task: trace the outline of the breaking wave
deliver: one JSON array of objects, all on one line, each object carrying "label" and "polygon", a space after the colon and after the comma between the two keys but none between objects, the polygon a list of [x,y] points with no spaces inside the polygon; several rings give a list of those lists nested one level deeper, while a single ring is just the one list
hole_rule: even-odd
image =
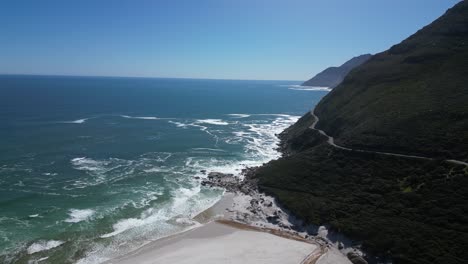
[{"label": "breaking wave", "polygon": [[151,120],[155,120],[166,119],[164,118],[160,118],[153,116],[132,116],[124,115],[120,115],[121,117],[129,119],[134,119]]},{"label": "breaking wave", "polygon": [[45,251],[50,249],[55,248],[65,243],[64,241],[56,240],[51,240],[47,241],[39,241],[34,243],[30,245],[27,249],[28,254],[33,254],[38,252]]},{"label": "breaking wave", "polygon": [[72,223],[76,223],[90,219],[95,213],[95,211],[90,209],[70,209],[69,212],[69,218],[66,219],[65,222]]},{"label": "breaking wave", "polygon": [[308,86],[294,85],[290,85],[289,84],[288,89],[292,90],[307,91],[331,91],[332,89],[328,87],[320,87]]},{"label": "breaking wave", "polygon": [[[215,189],[208,189],[202,186],[199,179],[206,178],[208,172],[215,171],[241,177],[242,169],[258,165],[280,157],[280,153],[276,150],[279,140],[276,135],[295,122],[300,116],[282,114],[234,114],[230,117],[238,119],[229,121],[221,119],[191,119],[167,120],[178,128],[187,129],[190,135],[199,130],[209,135],[214,141],[200,141],[200,145],[187,148],[178,152],[153,152],[126,159],[113,157],[101,158],[86,156],[80,156],[70,159],[69,163],[73,169],[81,172],[80,177],[70,179],[64,189],[71,191],[78,191],[84,188],[104,188],[108,195],[115,195],[119,200],[111,205],[97,205],[90,209],[70,209],[64,223],[79,223],[84,222],[88,225],[94,225],[106,221],[106,228],[96,235],[96,239],[86,242],[69,242],[73,243],[81,243],[85,253],[77,263],[99,263],[136,249],[153,240],[199,226],[192,218],[218,201],[223,191]],[[65,242],[58,240],[44,241],[40,240],[30,246],[29,252],[37,252],[60,246]],[[141,185],[129,186],[130,178],[141,182]],[[108,189],[102,186],[113,186]]]},{"label": "breaking wave", "polygon": [[244,118],[249,117],[252,115],[248,114],[227,114],[230,116],[234,118]]},{"label": "breaking wave", "polygon": [[84,119],[79,119],[71,121],[64,121],[60,123],[75,124],[80,124],[84,123],[91,118],[82,118]]},{"label": "breaking wave", "polygon": [[220,119],[200,119],[195,122],[197,123],[205,124],[216,125],[229,125],[229,123],[224,121]]}]

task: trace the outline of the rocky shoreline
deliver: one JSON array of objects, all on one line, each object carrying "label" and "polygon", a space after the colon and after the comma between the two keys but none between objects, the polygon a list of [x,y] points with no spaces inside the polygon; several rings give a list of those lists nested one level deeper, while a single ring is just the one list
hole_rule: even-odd
[{"label": "rocky shoreline", "polygon": [[230,174],[225,174],[217,172],[213,172],[209,173],[207,178],[201,182],[201,186],[223,188],[228,192],[235,194],[233,206],[231,209],[227,209],[231,220],[243,223],[267,227],[275,227],[297,233],[297,226],[301,226],[303,222],[293,217],[278,205],[273,197],[267,195],[259,191],[257,187],[257,180],[252,177],[256,168],[247,168],[242,171],[243,179]]},{"label": "rocky shoreline", "polygon": [[222,219],[265,230],[270,232],[274,230],[290,237],[307,240],[320,246],[324,251],[329,250],[340,251],[352,264],[364,264],[368,263],[363,257],[363,253],[359,248],[346,246],[343,242],[335,239],[332,241],[329,237],[328,231],[324,226],[320,226],[305,225],[303,221],[281,206],[275,198],[264,193],[258,187],[258,181],[255,177],[256,167],[242,169],[241,177],[231,174],[225,174],[218,172],[212,172],[208,173],[207,177],[201,180],[201,185],[207,188],[223,188],[228,194],[233,194],[232,199],[232,206],[225,209]]}]

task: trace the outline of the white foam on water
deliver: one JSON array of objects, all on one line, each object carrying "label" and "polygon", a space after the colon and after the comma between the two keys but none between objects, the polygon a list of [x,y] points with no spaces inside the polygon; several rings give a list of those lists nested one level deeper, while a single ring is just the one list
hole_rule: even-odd
[{"label": "white foam on water", "polygon": [[168,170],[163,164],[173,155],[173,153],[165,152],[151,152],[140,155],[134,160],[129,160],[114,158],[109,158],[101,160],[97,160],[86,157],[80,157],[71,159],[70,163],[74,169],[82,171],[87,174],[72,181],[62,189],[68,190],[79,189],[95,186],[106,183],[109,184],[114,183],[129,178],[135,177],[135,172],[164,172]]},{"label": "white foam on water", "polygon": [[199,223],[189,218],[185,217],[179,217],[181,218],[176,218],[176,222],[181,225],[191,226],[194,225],[198,225]]},{"label": "white foam on water", "polygon": [[278,134],[298,120],[299,116],[286,115],[282,114],[260,114],[263,115],[272,115],[278,117],[270,123],[246,123],[242,125],[248,129],[246,130],[232,132],[236,139],[234,141],[246,143],[244,147],[247,154],[249,154],[248,160],[255,161],[260,165],[273,159],[279,158],[281,154],[276,149],[279,142],[277,135]]},{"label": "white foam on water", "polygon": [[48,250],[59,246],[65,243],[66,242],[58,240],[54,240],[44,241],[43,240],[34,243],[30,245],[27,249],[28,254],[33,254],[39,252]]},{"label": "white foam on water", "polygon": [[154,191],[146,189],[144,190],[138,190],[133,192],[140,194],[142,196],[139,201],[135,202],[136,201],[131,202],[132,206],[135,208],[143,208],[149,206],[151,203],[159,198],[159,196],[163,195],[163,194],[162,190],[156,190]]},{"label": "white foam on water", "polygon": [[[212,133],[209,129],[208,131],[208,127],[196,124],[201,122],[197,121],[195,123],[191,123],[187,125],[189,126],[196,127],[200,129],[200,131],[202,131],[208,134],[214,138],[215,142],[215,147],[217,147],[218,146],[219,138],[216,134]],[[224,124],[221,124],[222,121],[214,121],[220,123],[215,125],[228,125],[228,123]],[[213,122],[212,121],[208,121],[211,122]]]},{"label": "white foam on water", "polygon": [[100,236],[102,238],[107,238],[112,237],[133,229],[139,228],[168,220],[178,215],[188,215],[189,217],[193,217],[193,206],[187,206],[190,199],[192,199],[200,193],[200,187],[198,186],[191,189],[187,188],[180,188],[173,191],[173,198],[170,205],[159,209],[153,208],[149,208],[142,212],[139,218],[129,218],[120,220],[116,223],[113,226],[114,231]]},{"label": "white foam on water", "polygon": [[114,236],[123,232],[130,229],[144,225],[153,221],[154,220],[152,219],[157,220],[157,218],[137,219],[139,218],[130,218],[122,220],[121,220],[115,224],[113,226],[114,231],[100,236],[102,238],[106,238]]},{"label": "white foam on water", "polygon": [[70,209],[69,212],[69,218],[63,221],[70,223],[76,223],[90,219],[95,213],[95,211],[91,209]]},{"label": "white foam on water", "polygon": [[47,173],[42,173],[42,175],[47,176],[57,176],[58,174],[59,173],[55,173],[45,172]]},{"label": "white foam on water", "polygon": [[14,186],[24,187],[25,185],[23,181],[19,180],[18,183],[15,183]]},{"label": "white foam on water", "polygon": [[89,158],[83,157],[79,157],[77,158],[73,158],[71,161],[72,165],[74,165],[76,170],[95,171],[100,170],[102,167],[102,165],[106,165],[103,162],[97,161],[94,160]]},{"label": "white foam on water", "polygon": [[152,168],[143,170],[144,172],[149,173],[154,173],[165,172],[169,172],[171,169],[159,167],[154,167]]},{"label": "white foam on water", "polygon": [[222,152],[226,152],[225,150],[221,149],[205,148],[192,148],[192,150],[199,151],[207,151]]},{"label": "white foam on water", "polygon": [[[252,114],[251,116],[265,116],[257,120],[243,119],[236,123],[215,119],[214,124],[212,119],[201,119],[208,122],[203,123],[198,120],[188,120],[184,123],[168,121],[180,128],[194,128],[207,133],[220,140],[220,144],[238,144],[240,152],[230,156],[223,153],[221,148],[210,146],[198,148],[191,148],[189,152],[173,153],[170,163],[166,163],[171,154],[164,155],[160,153],[148,153],[133,161],[115,160],[117,159],[95,160],[85,157],[75,158],[71,162],[74,167],[96,177],[100,174],[115,177],[116,170],[108,170],[120,164],[119,170],[129,167],[139,166],[139,172],[150,173],[147,177],[160,177],[160,172],[168,184],[167,189],[163,189],[150,193],[154,185],[139,188],[135,190],[135,195],[141,202],[132,201],[128,203],[143,210],[139,215],[116,220],[111,229],[100,235],[101,239],[106,239],[106,243],[96,241],[88,246],[86,256],[77,263],[100,263],[140,247],[152,240],[157,239],[198,226],[191,218],[217,202],[220,197],[221,190],[208,189],[200,185],[200,181],[194,180],[196,176],[203,178],[208,176],[204,172],[215,171],[238,176],[245,167],[257,166],[279,157],[280,153],[276,150],[279,140],[276,135],[295,122],[300,117],[284,114]],[[155,203],[151,203],[164,193],[165,198]],[[220,130],[209,130],[218,125]],[[170,199],[166,198],[169,190]]]},{"label": "white foam on water", "polygon": [[219,138],[218,136],[208,129],[207,125],[206,127],[200,124],[206,124],[220,126],[226,126],[231,124],[220,119],[198,119],[193,122],[181,123],[182,122],[168,121],[168,122],[175,125],[180,128],[187,129],[190,127],[195,127],[208,134],[214,138],[215,142],[215,146],[218,146]]},{"label": "white foam on water", "polygon": [[252,116],[249,114],[227,114],[227,115],[232,117],[235,118],[244,118]]},{"label": "white foam on water", "polygon": [[275,116],[288,118],[293,116],[286,114],[277,114],[269,113],[267,114],[256,114],[254,115],[261,116]]},{"label": "white foam on water", "polygon": [[65,121],[59,123],[75,124],[80,124],[84,123],[91,118],[82,118],[84,119],[79,119],[71,121]]},{"label": "white foam on water", "polygon": [[39,259],[38,258],[37,262],[40,262],[48,259],[50,257],[43,257]]},{"label": "white foam on water", "polygon": [[202,157],[187,157],[185,161],[185,167],[190,168],[191,174],[195,173],[195,176],[203,178],[208,176],[200,171],[205,171],[209,172],[213,171],[240,176],[241,170],[247,167],[259,166],[273,159],[279,158],[282,155],[276,150],[279,142],[277,135],[298,120],[299,116],[283,114],[251,114],[262,116],[273,116],[274,120],[260,120],[248,121],[238,124],[230,124],[234,126],[228,129],[224,132],[226,135],[227,131],[232,131],[229,137],[223,134],[219,135],[220,140],[228,144],[233,144],[242,145],[244,149],[244,155],[239,159],[228,159],[214,156],[210,158]]},{"label": "white foam on water", "polygon": [[132,116],[124,115],[120,115],[121,117],[129,119],[136,119],[149,120],[153,120],[168,119],[166,118],[160,118],[153,116]]},{"label": "white foam on water", "polygon": [[[191,189],[187,188],[180,188],[176,190],[173,191],[173,202],[172,206],[171,211],[176,214],[184,214],[191,213],[189,208],[187,208],[186,203],[188,200],[196,195],[200,192],[200,186],[195,187]],[[189,211],[186,210],[189,209]]]},{"label": "white foam on water", "polygon": [[167,152],[149,152],[151,153],[147,153],[140,155],[140,159],[145,160],[154,160],[158,162],[166,162],[167,160],[168,159],[173,156],[173,153]]},{"label": "white foam on water", "polygon": [[215,125],[229,125],[229,123],[224,121],[220,119],[199,119],[195,121],[197,122],[196,123],[208,124]]},{"label": "white foam on water", "polygon": [[237,176],[240,174],[241,170],[248,166],[252,165],[256,165],[257,163],[253,161],[241,160],[243,161],[237,160],[229,160],[214,158],[215,157],[208,159],[204,158],[194,159],[193,157],[189,157],[186,161],[186,167],[191,169],[189,170],[196,175],[193,176],[204,178],[208,176],[200,171],[213,172],[218,172],[228,174],[232,174]]},{"label": "white foam on water", "polygon": [[233,132],[234,135],[238,137],[242,137],[249,134],[249,132],[241,131],[237,131]]},{"label": "white foam on water", "polygon": [[173,121],[168,121],[168,122],[177,126],[177,127],[186,128],[190,125],[184,123]]},{"label": "white foam on water", "polygon": [[112,182],[131,176],[134,170],[133,166],[135,161],[114,158],[110,158],[103,160],[95,160],[90,158],[84,157],[79,157],[73,159],[70,161],[74,169],[86,172],[91,178],[87,178],[81,177],[70,185],[63,188],[69,190],[78,188],[85,188],[90,186],[94,186],[105,183]]},{"label": "white foam on water", "polygon": [[[123,219],[114,225],[114,232],[102,235],[101,238],[107,239],[111,239],[109,243],[104,244],[100,243],[93,243],[90,250],[86,253],[85,257],[75,262],[78,264],[91,264],[102,263],[106,261],[122,255],[135,249],[140,248],[154,240],[163,238],[177,233],[186,231],[200,226],[199,223],[183,217],[175,218],[173,222],[177,223],[177,227],[169,223],[170,218],[163,215],[171,212],[165,209],[163,213],[153,209],[147,209],[141,216],[141,218],[135,218]],[[218,202],[214,200],[213,204]]]},{"label": "white foam on water", "polygon": [[316,86],[318,87],[312,86],[308,86],[294,85],[290,85],[289,84],[288,89],[292,90],[307,91],[329,91],[333,90],[328,87],[322,87]]}]

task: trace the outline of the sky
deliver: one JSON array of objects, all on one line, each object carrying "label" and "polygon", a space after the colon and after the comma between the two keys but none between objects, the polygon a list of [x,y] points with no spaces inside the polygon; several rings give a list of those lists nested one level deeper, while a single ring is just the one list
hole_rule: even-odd
[{"label": "sky", "polygon": [[0,74],[28,74],[194,78],[278,80],[305,80],[329,66],[338,66],[354,56],[366,53],[379,53],[400,42],[441,15],[459,0],[248,0],[130,0],[55,0],[0,0]]}]

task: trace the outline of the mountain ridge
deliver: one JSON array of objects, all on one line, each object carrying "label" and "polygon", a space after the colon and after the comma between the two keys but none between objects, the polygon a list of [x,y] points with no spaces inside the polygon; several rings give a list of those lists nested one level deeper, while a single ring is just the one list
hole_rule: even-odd
[{"label": "mountain ridge", "polygon": [[468,93],[465,85],[468,81],[468,64],[468,10],[466,1],[462,1],[439,18],[400,43],[381,53],[375,55],[365,63],[351,71],[341,84],[323,98],[316,107],[315,112],[321,120],[318,124],[318,128],[325,130],[338,141],[341,145],[356,148],[424,155],[434,157],[452,158],[467,161],[468,156]]},{"label": "mountain ridge", "polygon": [[364,55],[357,56],[347,61],[340,66],[336,67],[329,67],[319,73],[312,78],[302,84],[302,86],[309,86],[324,87],[333,88],[340,84],[348,73],[353,69],[368,60],[372,55],[370,54],[362,54]]}]

